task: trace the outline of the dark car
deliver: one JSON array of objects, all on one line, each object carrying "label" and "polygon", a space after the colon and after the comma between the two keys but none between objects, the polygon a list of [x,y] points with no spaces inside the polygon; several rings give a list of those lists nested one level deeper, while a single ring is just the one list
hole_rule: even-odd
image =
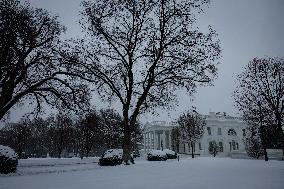
[{"label": "dark car", "polygon": [[[122,162],[123,149],[110,149],[104,152],[104,153],[99,160],[99,165],[104,166],[111,166],[120,165]],[[129,161],[134,162],[132,153],[131,156],[131,160]]]},{"label": "dark car", "polygon": [[3,174],[13,173],[16,172],[18,163],[17,155],[14,150],[7,146],[0,145],[0,173]]},{"label": "dark car", "polygon": [[147,160],[150,161],[165,161],[167,160],[167,156],[165,152],[160,150],[151,150],[147,155]]},{"label": "dark car", "polygon": [[166,153],[167,157],[167,159],[176,159],[177,157],[177,153],[175,151],[168,149],[167,149],[162,150]]}]

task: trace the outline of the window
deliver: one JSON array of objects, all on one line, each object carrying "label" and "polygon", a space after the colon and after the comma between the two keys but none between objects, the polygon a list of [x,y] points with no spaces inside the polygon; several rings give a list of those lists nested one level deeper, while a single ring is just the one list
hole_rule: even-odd
[{"label": "window", "polygon": [[235,130],[233,129],[229,129],[228,131],[228,135],[231,136],[236,136],[237,135]]},{"label": "window", "polygon": [[244,129],[242,129],[243,133],[243,137],[247,136],[246,135],[246,130]]},{"label": "window", "polygon": [[211,128],[209,127],[207,127],[208,135],[211,135]]},{"label": "window", "polygon": [[209,142],[209,148],[213,148],[213,142],[211,142],[213,141]]},{"label": "window", "polygon": [[222,135],[221,128],[218,128],[218,135]]},{"label": "window", "polygon": [[221,142],[219,142],[219,151],[222,152],[223,152],[223,143]]},{"label": "window", "polygon": [[236,150],[240,149],[239,148],[237,141],[236,144]]},{"label": "window", "polygon": [[232,142],[232,146],[233,150],[236,150],[236,144],[234,140]]},{"label": "window", "polygon": [[199,144],[199,150],[202,150],[202,146],[200,141]]}]

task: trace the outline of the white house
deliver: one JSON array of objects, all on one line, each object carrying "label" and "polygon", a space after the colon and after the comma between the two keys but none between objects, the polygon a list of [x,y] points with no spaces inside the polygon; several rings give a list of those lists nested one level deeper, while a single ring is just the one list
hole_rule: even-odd
[{"label": "white house", "polygon": [[184,141],[181,141],[178,146],[178,147],[173,144],[172,137],[172,129],[177,125],[173,122],[169,123],[162,121],[157,121],[145,124],[143,132],[144,136],[144,148],[146,152],[152,149],[171,149],[176,151],[180,153],[191,153],[191,149],[195,153],[203,156],[210,156],[208,148],[209,148],[210,142],[215,141],[219,147],[220,151],[218,154],[220,156],[230,156],[232,152],[245,152],[245,147],[243,142],[243,138],[245,134],[246,125],[242,119],[238,117],[226,116],[228,115],[212,112],[210,112],[209,115],[205,115],[206,120],[206,124],[202,138],[195,144],[193,149],[190,148],[188,144]]}]

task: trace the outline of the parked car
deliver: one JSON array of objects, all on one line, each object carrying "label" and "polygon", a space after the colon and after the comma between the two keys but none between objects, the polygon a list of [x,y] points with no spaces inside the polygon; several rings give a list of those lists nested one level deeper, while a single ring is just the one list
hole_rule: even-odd
[{"label": "parked car", "polygon": [[166,153],[167,157],[167,159],[176,159],[177,157],[177,153],[175,151],[168,149],[167,149],[162,150]]},{"label": "parked car", "polygon": [[147,155],[147,160],[150,161],[163,161],[167,160],[167,155],[164,151],[158,150],[151,150]]},{"label": "parked car", "polygon": [[[110,165],[111,166],[120,165],[122,162],[123,149],[110,149],[106,151],[105,151],[99,160],[99,165],[104,166]],[[131,156],[131,160],[129,161],[134,162],[132,153]]]},{"label": "parked car", "polygon": [[17,167],[18,163],[18,160],[16,152],[11,148],[7,146],[0,145],[0,173],[3,174],[13,173],[16,172]]}]

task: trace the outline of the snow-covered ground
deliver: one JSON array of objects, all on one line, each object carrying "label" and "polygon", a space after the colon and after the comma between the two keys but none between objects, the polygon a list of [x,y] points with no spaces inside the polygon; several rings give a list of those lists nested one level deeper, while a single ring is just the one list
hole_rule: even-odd
[{"label": "snow-covered ground", "polygon": [[[135,165],[125,166],[124,165],[112,167],[101,167],[96,164],[91,162],[94,160],[85,160],[85,163],[77,164],[81,160],[68,160],[76,162],[71,164],[58,163],[54,163],[53,166],[36,166],[33,160],[29,160],[33,166],[28,166],[29,162],[23,163],[19,166],[18,174],[14,174],[7,176],[0,175],[0,189],[14,189],[18,188],[25,189],[115,189],[144,189],[148,188],[163,189],[228,189],[284,189],[284,161],[270,161],[266,162],[259,160],[246,160],[223,158],[182,158],[179,162],[176,160],[168,160],[164,162],[150,162],[143,160],[137,160]],[[41,170],[45,170],[50,167],[50,171],[38,171]],[[37,171],[30,169],[37,167]],[[45,160],[49,162],[53,160]]]},{"label": "snow-covered ground", "polygon": [[15,176],[28,175],[32,175],[46,173],[55,173],[64,172],[75,171],[88,170],[93,169],[98,167],[97,162],[98,164],[99,158],[100,157],[91,157],[89,158],[82,158],[84,159],[76,158],[60,158],[62,159],[54,158],[38,158],[20,159],[18,162],[17,172],[15,173],[10,174],[6,175],[1,175],[0,173],[0,179],[1,181],[1,176]]}]

